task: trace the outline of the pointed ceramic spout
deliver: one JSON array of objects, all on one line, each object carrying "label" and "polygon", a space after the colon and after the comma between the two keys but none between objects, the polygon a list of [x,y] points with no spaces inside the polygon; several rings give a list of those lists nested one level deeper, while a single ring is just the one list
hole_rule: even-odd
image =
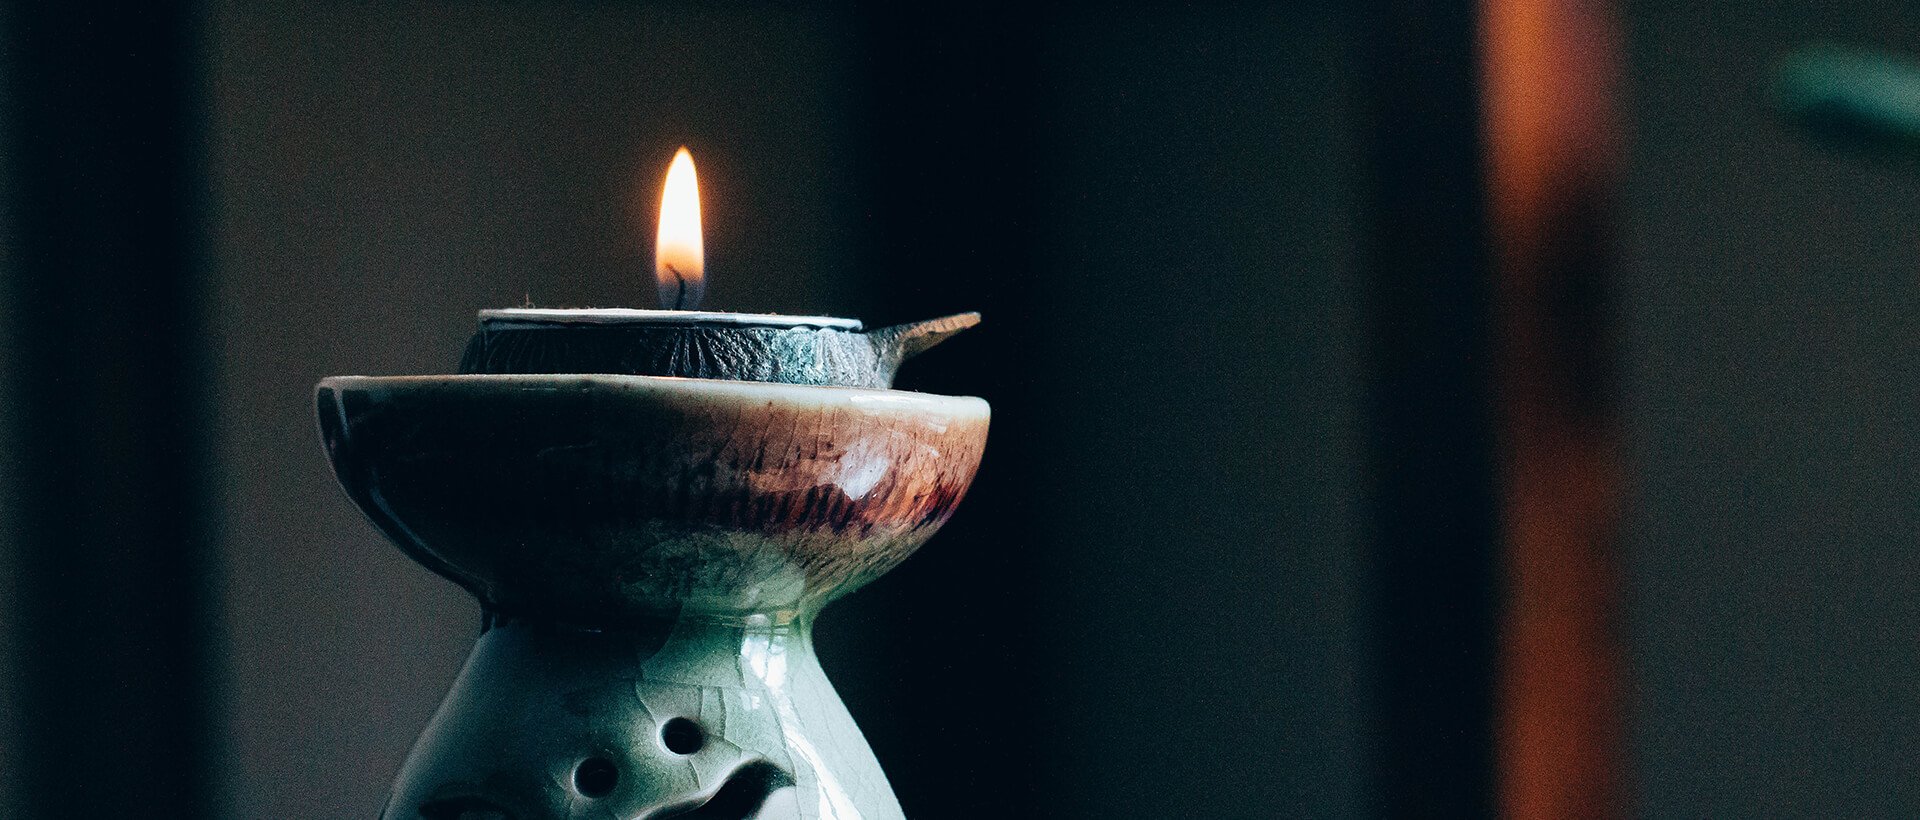
[{"label": "pointed ceramic spout", "polygon": [[956,334],[975,326],[982,320],[979,312],[967,312],[929,320],[899,324],[875,330],[866,334],[873,345],[880,360],[888,371],[895,369],[905,360],[926,351]]}]

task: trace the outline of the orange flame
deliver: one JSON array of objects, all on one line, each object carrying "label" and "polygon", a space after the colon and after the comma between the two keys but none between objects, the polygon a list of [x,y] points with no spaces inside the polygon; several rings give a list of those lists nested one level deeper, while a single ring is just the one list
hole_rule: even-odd
[{"label": "orange flame", "polygon": [[661,198],[655,247],[656,275],[662,307],[670,309],[697,309],[704,294],[704,254],[698,184],[693,160],[687,148],[682,147],[677,151],[667,173]]}]

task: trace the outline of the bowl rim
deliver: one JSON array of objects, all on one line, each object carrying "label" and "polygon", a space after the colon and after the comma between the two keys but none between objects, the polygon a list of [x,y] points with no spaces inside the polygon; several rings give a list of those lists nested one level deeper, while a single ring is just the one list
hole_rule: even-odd
[{"label": "bowl rim", "polygon": [[975,396],[954,396],[893,389],[622,374],[443,374],[388,376],[346,375],[322,378],[313,390],[357,390],[375,393],[410,391],[420,389],[478,389],[517,385],[530,391],[550,391],[557,387],[591,385],[617,392],[672,398],[750,402],[777,402],[793,405],[846,408],[866,413],[911,412],[940,414],[958,418],[990,419],[990,403]]}]

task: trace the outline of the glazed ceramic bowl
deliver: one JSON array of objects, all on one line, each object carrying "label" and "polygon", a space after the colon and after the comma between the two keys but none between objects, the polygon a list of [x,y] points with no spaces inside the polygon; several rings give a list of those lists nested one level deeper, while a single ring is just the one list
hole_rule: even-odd
[{"label": "glazed ceramic bowl", "polygon": [[415,559],[473,592],[492,613],[594,625],[669,614],[802,616],[896,566],[945,523],[975,474],[985,442],[990,410],[982,399],[869,389],[623,375],[451,375],[402,377],[334,377],[317,385],[316,400],[324,443],[342,487],[376,525]]}]

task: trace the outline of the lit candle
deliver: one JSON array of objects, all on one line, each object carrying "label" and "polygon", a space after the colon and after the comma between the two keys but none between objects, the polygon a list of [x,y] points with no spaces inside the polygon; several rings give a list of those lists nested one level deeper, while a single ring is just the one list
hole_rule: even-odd
[{"label": "lit candle", "polygon": [[480,311],[480,326],[461,363],[462,373],[600,373],[728,379],[864,387],[889,387],[896,367],[904,360],[979,322],[974,312],[865,332],[860,320],[840,317],[699,311],[705,288],[704,246],[697,177],[691,153],[682,146],[671,161],[663,186],[655,241],[655,272],[662,310],[618,308],[568,309],[517,308]]},{"label": "lit candle", "polygon": [[698,309],[704,295],[704,250],[697,173],[690,151],[682,145],[671,162],[663,188],[658,216],[655,250],[655,272],[660,291],[660,305],[674,309]]}]

